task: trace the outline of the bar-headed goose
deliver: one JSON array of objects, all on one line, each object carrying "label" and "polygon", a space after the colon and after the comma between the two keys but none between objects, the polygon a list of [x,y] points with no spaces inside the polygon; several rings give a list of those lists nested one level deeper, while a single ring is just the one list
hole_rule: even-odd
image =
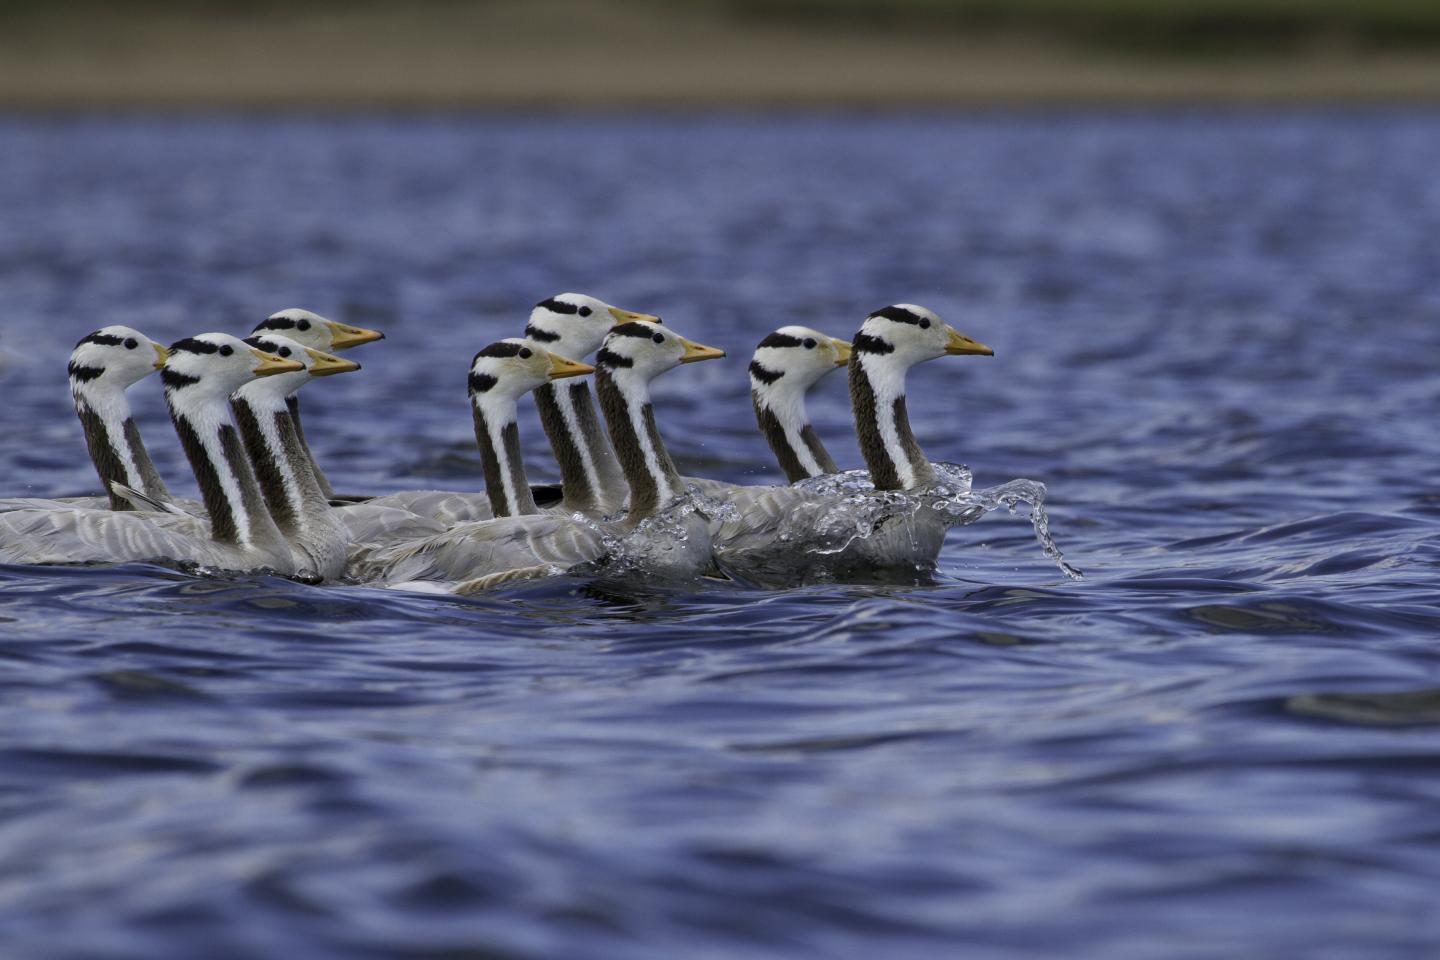
[{"label": "bar-headed goose", "polygon": [[340,511],[332,508],[307,457],[287,401],[311,379],[360,370],[357,363],[310,348],[282,335],[271,334],[247,338],[245,342],[258,350],[300,363],[303,369],[255,380],[242,386],[231,398],[231,405],[269,515],[294,550],[296,573],[309,578],[336,580],[344,573],[350,537]]},{"label": "bar-headed goose", "polygon": [[[628,492],[621,467],[597,416],[588,381],[576,380],[564,385],[546,383],[535,390],[535,399],[545,431],[560,470],[563,499],[558,508],[599,518],[618,512]],[[563,293],[540,302],[532,311],[525,330],[526,339],[564,357],[582,359],[597,351],[612,328],[622,324],[634,322],[662,323],[659,317],[620,309],[591,296],[577,293]]]},{"label": "bar-headed goose", "polygon": [[229,407],[229,395],[256,377],[302,370],[301,363],[260,351],[229,335],[212,332],[173,343],[161,373],[171,417],[198,482],[208,517],[201,518],[179,513],[124,512],[77,508],[54,510],[20,510],[0,515],[0,560],[21,563],[128,562],[154,560],[189,562],[207,567],[239,571],[267,569],[287,575],[295,570],[289,545],[269,517]]},{"label": "bar-headed goose", "polygon": [[379,574],[388,580],[467,581],[462,592],[513,578],[572,569],[578,565],[607,559],[616,547],[625,551],[628,565],[653,574],[688,576],[708,570],[713,564],[706,518],[696,514],[672,517],[676,526],[653,538],[622,539],[684,495],[684,490],[656,429],[648,386],[656,376],[681,364],[724,356],[723,351],[697,344],[652,323],[631,322],[615,327],[605,339],[596,361],[597,390],[620,464],[631,491],[630,511],[623,522],[600,523],[539,511],[530,492],[519,445],[516,404],[521,394],[551,380],[591,371],[587,366],[557,358],[529,340],[505,340],[481,350],[472,365],[469,387],[476,431],[495,519],[454,526],[442,536],[402,547],[372,551],[357,567],[362,576]]},{"label": "bar-headed goose", "polygon": [[[251,334],[261,336],[272,333],[288,337],[304,347],[327,353],[333,353],[385,338],[384,333],[330,320],[310,311],[299,308],[288,308],[273,314],[258,325]],[[306,440],[301,418],[298,398],[292,394],[287,400],[300,443],[311,463],[319,483],[326,496],[333,499],[336,495],[324,473],[316,462]]]},{"label": "bar-headed goose", "polygon": [[838,468],[809,421],[806,402],[808,391],[827,375],[848,363],[851,355],[851,344],[803,326],[785,326],[770,334],[759,343],[749,366],[752,402],[759,426],[789,482],[837,472]]},{"label": "bar-headed goose", "polygon": [[[531,495],[540,507],[567,514],[578,513],[597,519],[619,511],[627,492],[621,470],[595,412],[588,381],[574,380],[567,384],[544,383],[534,393],[541,420],[560,469],[561,485],[558,494],[552,485],[531,485]],[[610,329],[621,323],[639,321],[660,323],[660,317],[620,309],[585,294],[563,293],[540,302],[532,309],[524,333],[532,345],[566,358],[581,359],[596,351]],[[404,509],[447,526],[492,518],[491,499],[483,493],[412,489],[375,498],[370,503]]]},{"label": "bar-headed goose", "polygon": [[915,502],[891,502],[886,491],[920,491],[936,482],[937,476],[911,431],[905,401],[905,375],[914,364],[948,355],[994,355],[990,348],[958,333],[927,308],[902,303],[872,312],[854,338],[849,366],[852,406],[861,447],[875,492],[817,489],[807,482],[797,487],[737,487],[727,497],[738,512],[715,532],[716,551],[727,566],[743,575],[768,582],[869,575],[890,570],[923,571],[933,567],[948,528],[945,518]]},{"label": "bar-headed goose", "polygon": [[91,333],[79,341],[69,357],[68,378],[75,409],[83,429],[90,458],[100,478],[104,495],[55,499],[19,498],[0,500],[0,511],[27,508],[74,506],[120,510],[133,510],[131,502],[112,490],[113,481],[141,490],[156,501],[167,502],[172,498],[150,457],[132,417],[127,389],[161,368],[168,354],[168,349],[128,326],[111,325]]},{"label": "bar-headed goose", "polygon": [[591,373],[593,367],[558,356],[526,340],[517,338],[496,342],[481,349],[472,360],[467,383],[476,439],[480,449],[491,518],[455,524],[441,534],[412,539],[396,538],[362,546],[352,553],[351,571],[357,578],[413,585],[421,581],[447,581],[466,592],[494,582],[560,570],[597,558],[603,553],[603,535],[596,526],[565,515],[539,512],[526,477],[520,445],[517,418],[519,397],[550,381]]}]

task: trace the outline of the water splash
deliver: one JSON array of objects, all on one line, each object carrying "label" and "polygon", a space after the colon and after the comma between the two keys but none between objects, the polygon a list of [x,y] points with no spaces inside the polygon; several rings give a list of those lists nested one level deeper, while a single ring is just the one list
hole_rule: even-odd
[{"label": "water splash", "polygon": [[892,535],[898,525],[908,525],[911,542],[919,540],[914,527],[928,525],[931,518],[938,519],[945,529],[972,524],[1001,508],[1014,515],[1022,503],[1030,506],[1029,518],[1042,551],[1070,579],[1083,579],[1083,572],[1065,560],[1051,533],[1044,503],[1047,492],[1045,483],[1020,478],[989,488],[973,490],[973,473],[965,464],[935,463],[936,482],[919,491],[876,491],[867,471],[853,470],[800,481],[793,486],[814,500],[785,516],[776,538],[822,555],[837,554],[852,549],[857,541],[873,539],[883,532]]}]

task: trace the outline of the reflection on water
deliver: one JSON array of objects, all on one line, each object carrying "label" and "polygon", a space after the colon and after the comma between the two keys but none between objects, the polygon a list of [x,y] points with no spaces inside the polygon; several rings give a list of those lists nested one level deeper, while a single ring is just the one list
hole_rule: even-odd
[{"label": "reflection on water", "polygon": [[[479,489],[481,473],[465,405],[464,361],[480,344],[518,332],[527,304],[570,288],[653,313],[731,354],[656,381],[656,416],[683,473],[754,484],[780,480],[750,412],[745,365],[751,345],[788,322],[847,336],[871,308],[918,301],[997,349],[993,362],[946,358],[914,370],[907,409],[928,455],[975,470],[948,498],[955,524],[926,583],[760,589],[717,579],[678,584],[553,578],[469,598],[297,583],[269,577],[199,579],[161,566],[0,569],[0,924],[16,956],[916,957],[1425,956],[1440,938],[1434,902],[1440,534],[1436,487],[1440,291],[1433,270],[1440,202],[1429,160],[1440,146],[1440,118],[1401,112],[1375,115],[581,118],[11,119],[0,123],[1,495],[80,494],[94,485],[63,381],[64,357],[81,332],[126,322],[164,341],[207,329],[243,330],[275,309],[298,303],[388,332],[360,356],[365,372],[310,387],[306,428],[342,490]],[[842,378],[830,378],[809,402],[816,428],[843,467],[859,466]],[[184,495],[182,459],[153,382],[135,393],[136,415],[159,467]],[[535,480],[556,479],[537,420],[524,408],[521,439]],[[1045,559],[1047,522],[1083,581]]]}]

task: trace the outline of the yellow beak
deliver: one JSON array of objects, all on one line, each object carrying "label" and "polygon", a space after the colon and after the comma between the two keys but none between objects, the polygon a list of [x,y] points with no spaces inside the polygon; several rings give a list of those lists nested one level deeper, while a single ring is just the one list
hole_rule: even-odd
[{"label": "yellow beak", "polygon": [[613,306],[608,309],[614,320],[614,326],[629,322],[644,322],[664,325],[660,316],[628,311]]},{"label": "yellow beak", "polygon": [[384,334],[376,331],[331,321],[326,321],[326,325],[331,334],[331,350],[341,350],[385,338]]},{"label": "yellow beak", "polygon": [[157,343],[151,343],[157,356],[154,366],[155,370],[162,370],[171,353],[168,348]]},{"label": "yellow beak", "polygon": [[550,362],[549,379],[554,380],[584,375],[594,372],[594,367],[588,364],[571,360],[553,353],[548,353]]},{"label": "yellow beak", "polygon": [[946,325],[948,337],[944,352],[949,355],[972,355],[993,356],[994,352],[992,348],[961,334],[953,328]]},{"label": "yellow beak", "polygon": [[679,363],[691,363],[705,360],[721,358],[727,356],[723,350],[693,342],[683,337],[676,337],[685,349]]},{"label": "yellow beak", "polygon": [[260,362],[252,371],[256,377],[261,377],[304,370],[304,365],[297,361],[283,358],[251,347],[251,354]]},{"label": "yellow beak", "polygon": [[336,357],[330,354],[306,347],[306,352],[313,362],[309,369],[311,377],[321,377],[360,370],[361,366],[356,362]]},{"label": "yellow beak", "polygon": [[835,366],[843,366],[847,365],[851,357],[852,347],[849,342],[835,338],[831,338],[831,342],[835,349],[836,355]]}]

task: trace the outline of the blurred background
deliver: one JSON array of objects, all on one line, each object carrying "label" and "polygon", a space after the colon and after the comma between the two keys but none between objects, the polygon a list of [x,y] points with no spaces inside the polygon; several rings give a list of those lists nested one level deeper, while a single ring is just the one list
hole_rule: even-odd
[{"label": "blurred background", "polygon": [[187,104],[584,105],[722,103],[918,104],[1416,99],[1440,95],[1440,5],[1426,0],[579,0],[420,0],[405,4],[365,0],[0,0],[0,103],[21,106]]}]

